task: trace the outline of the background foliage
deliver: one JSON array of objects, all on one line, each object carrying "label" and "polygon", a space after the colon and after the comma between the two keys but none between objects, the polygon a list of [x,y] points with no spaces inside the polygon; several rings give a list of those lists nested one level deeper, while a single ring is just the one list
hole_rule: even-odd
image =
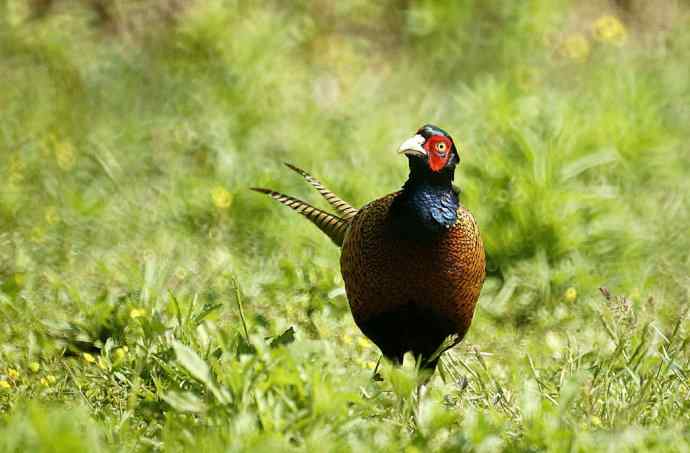
[{"label": "background foliage", "polygon": [[[381,2],[182,0],[2,0],[0,8],[0,336],[0,451],[84,451],[186,449],[360,451],[631,450],[688,451],[690,405],[687,304],[690,287],[689,235],[690,15],[682,2],[600,1],[449,2],[389,0]],[[338,250],[313,227],[246,188],[263,185],[315,201],[308,187],[280,164],[288,160],[312,172],[356,206],[401,187],[407,167],[393,150],[426,121],[445,127],[462,146],[458,180],[464,204],[477,216],[487,248],[489,274],[472,329],[464,343],[444,359],[443,369],[418,396],[414,366],[383,367],[381,382],[370,379],[379,351],[352,324],[338,269]]]}]

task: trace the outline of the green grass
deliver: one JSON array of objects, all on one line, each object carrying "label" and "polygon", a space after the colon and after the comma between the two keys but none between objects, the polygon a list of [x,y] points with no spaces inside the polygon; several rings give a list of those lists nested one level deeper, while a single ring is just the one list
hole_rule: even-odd
[{"label": "green grass", "polygon": [[[299,1],[290,9],[281,2],[197,1],[173,21],[142,29],[125,21],[138,4],[123,0],[118,34],[101,29],[84,3],[63,1],[42,19],[27,19],[23,1],[0,2],[0,328],[0,451],[500,451],[688,451],[690,447],[690,324],[687,311],[690,288],[690,162],[687,145],[690,136],[689,11],[670,2],[653,15],[640,5],[621,11],[604,2],[429,2],[339,3]],[[462,146],[457,180],[464,204],[476,215],[487,249],[488,275],[471,330],[419,396],[414,364],[382,365],[383,381],[371,380],[378,351],[354,326],[344,294],[336,247],[299,217],[247,188],[264,185],[316,202],[319,196],[281,164],[286,160],[310,171],[356,207],[402,186],[407,165],[395,152],[399,143],[428,121],[446,128]],[[623,20],[625,38],[603,38],[595,21],[608,13]]]}]

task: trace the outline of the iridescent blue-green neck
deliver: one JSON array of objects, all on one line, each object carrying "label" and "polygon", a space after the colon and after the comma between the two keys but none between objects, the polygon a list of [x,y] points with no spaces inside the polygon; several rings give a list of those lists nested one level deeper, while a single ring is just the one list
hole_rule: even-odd
[{"label": "iridescent blue-green neck", "polygon": [[432,172],[422,159],[410,158],[410,174],[393,208],[396,219],[406,236],[425,238],[442,232],[452,227],[456,221],[459,204],[458,195],[452,186],[452,182],[454,177],[455,165],[451,165],[438,172]]}]

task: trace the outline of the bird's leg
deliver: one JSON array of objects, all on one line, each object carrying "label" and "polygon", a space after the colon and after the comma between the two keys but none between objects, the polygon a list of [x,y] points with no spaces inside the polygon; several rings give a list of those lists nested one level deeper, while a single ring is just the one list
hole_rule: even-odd
[{"label": "bird's leg", "polygon": [[427,389],[426,384],[426,382],[422,383],[417,384],[416,392],[416,404],[415,411],[416,415],[419,415],[421,408],[421,402],[423,397],[426,393]]},{"label": "bird's leg", "polygon": [[383,356],[381,355],[380,355],[375,366],[372,376],[372,379],[375,381],[381,381],[383,380],[379,374],[378,375],[378,370]]}]

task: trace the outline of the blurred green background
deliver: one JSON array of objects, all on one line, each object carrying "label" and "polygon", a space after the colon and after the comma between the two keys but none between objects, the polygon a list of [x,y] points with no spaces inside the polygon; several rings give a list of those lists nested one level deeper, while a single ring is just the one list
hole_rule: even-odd
[{"label": "blurred green background", "polygon": [[[690,399],[687,304],[690,291],[690,76],[690,5],[679,1],[417,1],[47,0],[0,0],[0,325],[0,451],[74,451],[215,449],[350,451],[497,451],[688,450]],[[472,329],[423,396],[416,398],[413,369],[384,366],[384,382],[370,380],[378,350],[356,330],[345,299],[335,246],[306,221],[247,188],[266,186],[318,203],[317,196],[281,163],[286,160],[307,170],[356,207],[401,187],[408,167],[394,150],[427,121],[449,130],[462,150],[457,178],[462,201],[477,217],[487,250],[488,275]]]}]

